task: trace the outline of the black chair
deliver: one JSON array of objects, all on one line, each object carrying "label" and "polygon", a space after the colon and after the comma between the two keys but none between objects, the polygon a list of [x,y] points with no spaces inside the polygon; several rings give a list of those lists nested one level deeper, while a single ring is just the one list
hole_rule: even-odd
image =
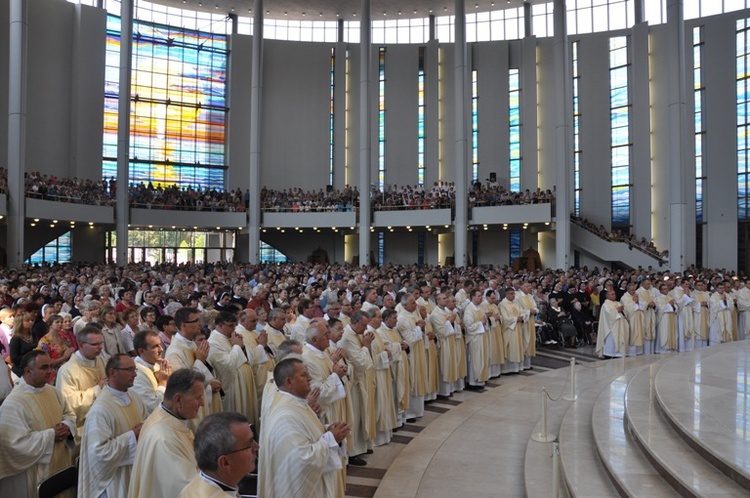
[{"label": "black chair", "polygon": [[37,487],[37,498],[52,498],[70,489],[76,489],[78,481],[78,470],[75,466],[71,466],[59,471],[43,480]]},{"label": "black chair", "polygon": [[243,498],[257,498],[258,475],[255,472],[244,477],[240,482],[238,486],[240,495]]}]

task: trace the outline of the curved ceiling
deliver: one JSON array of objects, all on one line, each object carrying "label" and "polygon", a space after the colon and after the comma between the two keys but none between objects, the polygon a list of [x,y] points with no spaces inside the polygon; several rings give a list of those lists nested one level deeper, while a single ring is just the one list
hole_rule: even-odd
[{"label": "curved ceiling", "polygon": [[[264,5],[266,17],[276,19],[319,20],[334,21],[339,19],[350,20],[357,20],[360,16],[361,1],[353,0],[265,0]],[[454,0],[371,0],[371,13],[372,19],[422,18],[431,15],[452,15],[454,11]],[[158,3],[180,8],[251,16],[254,2],[250,0],[150,0]],[[483,12],[521,6],[525,3],[545,3],[551,0],[465,0],[465,12]]]}]

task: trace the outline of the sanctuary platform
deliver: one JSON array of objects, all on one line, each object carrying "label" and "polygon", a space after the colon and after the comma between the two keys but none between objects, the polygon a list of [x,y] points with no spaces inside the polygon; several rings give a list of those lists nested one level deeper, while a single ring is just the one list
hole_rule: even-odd
[{"label": "sanctuary platform", "polygon": [[[571,401],[570,367],[527,376],[501,376],[500,386],[468,399],[430,423],[403,449],[380,481],[375,497],[553,497],[553,479],[559,474],[559,496],[586,497],[628,496],[633,497],[700,496],[731,497],[750,495],[750,340],[709,347],[691,352],[579,363],[575,370],[577,400]],[[545,430],[542,410],[545,386],[549,394]],[[554,442],[537,442],[539,433],[551,435]],[[559,448],[559,458],[555,458],[555,448]]]}]

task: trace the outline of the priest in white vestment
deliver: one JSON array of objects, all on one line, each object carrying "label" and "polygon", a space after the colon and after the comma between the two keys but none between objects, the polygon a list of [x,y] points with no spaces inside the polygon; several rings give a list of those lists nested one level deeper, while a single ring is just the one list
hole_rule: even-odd
[{"label": "priest in white vestment", "polygon": [[679,340],[678,335],[677,312],[677,306],[673,298],[669,295],[667,283],[662,283],[659,287],[659,294],[655,297],[656,309],[656,327],[657,331],[656,338],[656,354],[662,354],[678,350]]},{"label": "priest in white vestment", "polygon": [[341,471],[345,464],[345,447],[342,443],[349,433],[349,426],[342,422],[335,422],[325,427],[307,404],[306,398],[310,392],[311,378],[303,362],[296,358],[290,357],[276,364],[274,371],[274,381],[279,391],[261,427],[258,496],[262,498],[298,497],[303,498],[344,498],[344,484],[341,479]]},{"label": "priest in white vestment", "polygon": [[417,305],[414,296],[406,293],[402,298],[400,303],[402,308],[399,312],[396,327],[403,340],[409,344],[409,359],[410,394],[408,406],[405,416],[408,422],[413,422],[424,415],[424,405],[425,397],[428,392],[427,375],[427,354],[425,342],[429,339],[425,336],[425,324],[417,310]]},{"label": "priest in white vestment", "polygon": [[528,319],[525,319],[522,326],[524,331],[524,351],[523,370],[531,369],[531,357],[536,356],[536,337],[535,322],[538,309],[532,295],[532,285],[528,282],[524,282],[516,293],[516,299],[523,310],[529,314]]},{"label": "priest in white vestment", "polygon": [[656,304],[655,299],[657,293],[653,287],[650,279],[644,279],[637,291],[639,297],[639,301],[644,307],[644,354],[654,354],[656,342]]},{"label": "priest in white vestment", "polygon": [[716,286],[716,290],[711,296],[709,302],[709,345],[713,345],[725,342],[731,342],[733,339],[733,327],[731,311],[731,303],[725,291],[726,287],[724,282],[719,282]]},{"label": "priest in white vestment", "polygon": [[352,314],[350,324],[345,329],[338,346],[345,351],[348,364],[352,367],[351,386],[353,417],[351,421],[351,432],[349,446],[351,451],[350,458],[350,464],[361,465],[367,464],[359,456],[372,449],[372,442],[375,436],[375,419],[373,361],[370,350],[375,337],[372,332],[367,331],[369,317],[365,312],[357,311]]},{"label": "priest in white vestment", "polygon": [[53,372],[49,355],[42,350],[33,350],[22,358],[23,375],[16,386],[0,407],[0,497],[19,498],[36,496],[37,486],[43,479],[71,465],[71,452],[74,447],[74,437],[76,430],[75,414],[59,391],[48,384]]},{"label": "priest in white vestment", "polygon": [[457,314],[447,309],[448,297],[443,293],[439,293],[436,298],[437,305],[430,315],[430,319],[432,326],[437,338],[437,342],[439,361],[439,394],[442,396],[449,396],[454,392],[458,378],[457,364],[455,360],[456,356],[455,346],[456,335],[455,324],[458,318]]},{"label": "priest in white vestment", "polygon": [[290,330],[290,338],[297,341],[301,344],[305,344],[305,334],[315,315],[315,309],[314,302],[309,299],[301,299],[298,305],[298,314],[296,319]]},{"label": "priest in white vestment", "polygon": [[346,365],[342,363],[334,363],[330,357],[325,353],[329,346],[329,335],[327,327],[317,321],[313,321],[306,334],[306,343],[303,349],[302,358],[311,376],[311,388],[318,388],[320,392],[317,402],[322,411],[320,418],[326,424],[341,420],[346,410],[346,388],[342,379],[349,373]]},{"label": "priest in white vestment", "polygon": [[693,308],[692,304],[694,299],[690,287],[689,282],[686,278],[681,284],[670,291],[670,294],[675,302],[677,309],[678,337],[678,350],[681,352],[694,350],[694,331]]},{"label": "priest in white vestment", "polygon": [[165,356],[172,366],[173,371],[184,368],[191,368],[203,374],[206,380],[204,387],[206,402],[201,408],[197,416],[190,420],[191,427],[194,432],[201,419],[213,412],[221,410],[220,392],[222,383],[216,378],[207,365],[210,351],[210,344],[207,340],[198,345],[195,341],[196,337],[201,334],[200,321],[200,314],[196,308],[183,307],[175,312],[175,321],[178,331],[173,337]]},{"label": "priest in white vestment", "polygon": [[694,334],[694,347],[699,348],[707,346],[709,337],[709,307],[710,295],[706,290],[706,283],[700,280],[695,282],[695,289],[692,294],[694,300],[692,304],[693,312]]},{"label": "priest in white vestment", "polygon": [[220,312],[215,319],[215,328],[209,338],[210,350],[208,359],[210,364],[214,366],[216,376],[221,383],[225,394],[223,401],[223,409],[227,411],[238,412],[249,418],[257,428],[259,420],[259,414],[254,375],[251,362],[252,352],[248,353],[241,336],[235,332],[237,324],[234,314],[227,312]]},{"label": "priest in white vestment", "polygon": [[192,369],[178,369],[168,379],[163,402],[146,420],[141,430],[132,471],[127,498],[159,497],[164,498],[177,498],[182,489],[194,478],[197,468],[193,446],[194,437],[189,422],[197,416],[205,401],[205,378],[202,373]]},{"label": "priest in white vestment", "polygon": [[[269,345],[268,334],[266,327],[269,327],[268,322],[261,331],[257,331],[258,318],[256,312],[252,310],[246,309],[239,314],[239,323],[234,331],[242,337],[245,350],[251,362],[255,381],[255,388],[259,410],[262,403],[262,394],[265,382],[275,366],[272,350]],[[272,315],[276,321],[280,314],[285,321],[282,309],[276,313],[272,310],[268,320],[270,323]]]},{"label": "priest in white vestment", "polygon": [[480,387],[490,378],[489,349],[488,329],[489,325],[489,319],[481,308],[483,297],[481,290],[475,288],[470,295],[470,301],[463,310],[463,322],[466,332],[468,375],[467,383],[471,386]]},{"label": "priest in white vestment", "polygon": [[734,292],[735,301],[736,303],[739,316],[738,321],[738,328],[737,335],[739,340],[744,340],[750,336],[750,288],[747,286],[745,281],[742,281],[738,290]]},{"label": "priest in white vestment", "polygon": [[143,423],[148,414],[138,395],[130,390],[136,377],[137,370],[133,359],[123,354],[116,354],[110,358],[106,367],[107,375],[107,384],[89,412],[83,431],[79,464],[78,497],[114,498],[127,496],[132,466],[135,456],[137,443]]},{"label": "priest in white vestment", "polygon": [[393,387],[393,398],[396,415],[396,427],[401,427],[405,421],[405,414],[408,407],[410,387],[409,366],[408,354],[409,344],[402,339],[396,327],[398,320],[398,313],[393,309],[386,309],[381,313],[382,323],[377,331],[385,346],[391,351],[390,364]]},{"label": "priest in white vestment", "polygon": [[179,493],[179,498],[237,498],[239,491],[238,487],[241,480],[256,469],[256,457],[259,447],[254,438],[249,419],[240,413],[232,412],[222,412],[210,415],[203,420],[196,431],[194,445],[196,461],[200,470],[190,483]]},{"label": "priest in white vestment", "polygon": [[[516,373],[521,372],[524,355],[523,333],[524,335],[523,323],[529,316],[516,301],[516,296],[515,289],[509,287],[506,291],[504,297],[499,306],[500,310],[506,361],[502,369],[502,373]],[[464,326],[466,329],[466,313],[464,319]],[[471,353],[467,352],[467,358]]]},{"label": "priest in white vestment", "polygon": [[464,337],[464,326],[456,302],[456,298],[452,295],[448,295],[447,305],[446,306],[449,311],[459,316],[453,324],[456,333],[454,337],[454,344],[456,371],[458,378],[454,385],[454,391],[462,391],[465,387],[465,379],[467,375],[466,343]]},{"label": "priest in white vestment", "polygon": [[626,354],[627,350],[629,334],[628,322],[623,312],[624,308],[620,302],[616,301],[616,291],[612,289],[607,292],[605,301],[601,306],[601,310],[597,335],[596,353],[600,357],[621,357]]},{"label": "priest in white vestment", "polygon": [[391,369],[391,359],[395,345],[387,345],[377,331],[382,326],[382,317],[380,311],[377,307],[368,312],[370,319],[368,324],[367,331],[373,333],[373,340],[370,349],[373,365],[374,392],[372,397],[374,401],[375,425],[375,436],[373,440],[373,446],[381,446],[390,442],[392,438],[393,430],[397,425]]},{"label": "priest in white vestment", "polygon": [[77,334],[78,350],[69,360],[60,367],[56,379],[56,385],[65,398],[68,405],[75,413],[78,434],[76,443],[80,443],[80,438],[87,414],[97,396],[99,395],[106,382],[105,362],[101,355],[104,345],[104,339],[101,330],[93,326],[84,328]]},{"label": "priest in white vestment", "polygon": [[644,306],[641,302],[634,283],[627,285],[627,292],[621,297],[620,301],[624,309],[624,313],[628,321],[629,327],[628,356],[634,356],[643,354],[644,346]]},{"label": "priest in white vestment", "polygon": [[161,404],[168,379],[172,370],[171,366],[167,360],[162,358],[163,350],[158,333],[149,330],[137,333],[134,338],[134,347],[137,353],[135,360],[135,365],[137,369],[137,374],[132,389],[139,397],[149,415]]},{"label": "priest in white vestment", "polygon": [[[275,362],[278,362],[278,356],[277,349],[287,338],[284,332],[287,320],[287,317],[283,310],[275,307],[269,314],[266,325],[264,329],[267,335],[267,344],[273,353]],[[272,368],[266,372],[272,376],[273,368]]]}]

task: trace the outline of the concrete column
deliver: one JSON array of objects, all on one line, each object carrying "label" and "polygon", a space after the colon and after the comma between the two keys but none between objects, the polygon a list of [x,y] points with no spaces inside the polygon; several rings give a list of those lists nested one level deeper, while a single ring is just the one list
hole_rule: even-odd
[{"label": "concrete column", "polygon": [[337,22],[337,42],[340,43],[344,43],[344,40],[345,24],[343,19],[339,19]]},{"label": "concrete column", "polygon": [[369,265],[371,212],[370,193],[371,167],[371,154],[370,137],[372,109],[370,94],[371,84],[371,11],[370,0],[361,0],[360,27],[360,82],[359,105],[359,144],[360,148],[359,163],[359,265]]},{"label": "concrete column", "polygon": [[455,35],[454,39],[455,59],[454,63],[455,91],[455,176],[456,194],[454,228],[455,234],[454,245],[456,266],[466,266],[468,257],[467,248],[468,206],[468,165],[467,108],[467,87],[468,71],[466,62],[467,52],[465,25],[465,7],[464,0],[454,0],[455,19],[454,24]]},{"label": "concrete column", "polygon": [[254,0],[253,7],[254,14],[253,21],[253,34],[251,80],[250,139],[249,191],[250,197],[247,221],[248,245],[248,262],[252,264],[260,263],[260,226],[261,222],[260,177],[261,145],[262,90],[263,76],[262,72],[263,64],[263,34],[264,0]]},{"label": "concrete column", "polygon": [[26,94],[27,6],[26,0],[10,0],[9,12],[8,63],[8,144],[7,148],[8,190],[7,198],[8,206],[7,252],[8,266],[12,268],[19,268],[24,262],[25,208],[25,190],[24,185],[26,118]]},{"label": "concrete column", "polygon": [[566,18],[566,0],[554,0],[554,64],[555,86],[555,128],[557,165],[556,204],[556,268],[567,268],[571,263],[569,256],[570,250],[570,205],[573,164],[572,101],[572,88],[570,58],[570,50],[567,33]]},{"label": "concrete column", "polygon": [[687,242],[685,228],[687,221],[686,188],[688,176],[683,167],[683,148],[687,142],[686,135],[688,128],[686,118],[687,114],[685,72],[686,63],[683,6],[683,0],[667,0],[668,57],[669,107],[669,156],[670,240],[669,247],[670,270],[675,271],[683,271],[686,265],[685,256]]},{"label": "concrete column", "polygon": [[523,6],[524,10],[524,16],[525,36],[528,37],[533,35],[532,12],[532,8],[530,3],[524,2]]},{"label": "concrete column", "polygon": [[428,18],[429,20],[429,41],[435,41],[436,39],[436,19],[434,14],[430,14]]},{"label": "concrete column", "polygon": [[635,24],[639,24],[645,22],[645,17],[644,0],[633,0],[634,8]]},{"label": "concrete column", "polygon": [[118,266],[125,266],[128,262],[128,237],[129,211],[129,193],[128,188],[130,155],[129,151],[130,139],[131,85],[131,73],[134,5],[133,0],[122,0],[121,7],[120,68],[119,74],[117,160],[116,197],[115,211],[116,229],[116,258]]}]

